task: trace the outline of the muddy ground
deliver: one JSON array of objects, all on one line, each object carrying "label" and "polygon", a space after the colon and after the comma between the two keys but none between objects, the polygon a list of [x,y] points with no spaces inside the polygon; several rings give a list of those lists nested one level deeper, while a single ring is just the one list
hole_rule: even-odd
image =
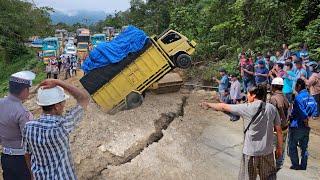
[{"label": "muddy ground", "polygon": [[[183,90],[182,92],[160,95],[148,93],[142,106],[135,109],[118,113],[112,116],[101,111],[92,101],[83,120],[70,137],[71,147],[77,173],[79,179],[95,179],[99,180],[110,179],[179,179],[237,179],[240,162],[243,137],[242,121],[230,122],[227,116],[222,113],[199,109],[198,103],[212,95],[203,91],[191,92]],[[320,120],[310,122],[314,130],[311,134],[309,146],[310,154],[308,171],[294,171],[289,169],[290,162],[287,156],[285,166],[278,174],[279,179],[320,179],[320,141],[319,136],[320,128]],[[41,112],[34,102],[34,97],[25,103],[37,116]],[[70,79],[69,82],[81,87],[77,79]],[[75,102],[72,98],[67,105],[69,107],[74,106]]]}]

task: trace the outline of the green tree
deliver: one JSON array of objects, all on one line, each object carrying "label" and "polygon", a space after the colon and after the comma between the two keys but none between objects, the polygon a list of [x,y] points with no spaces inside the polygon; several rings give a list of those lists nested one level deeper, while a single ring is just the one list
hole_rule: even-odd
[{"label": "green tree", "polygon": [[41,8],[36,7],[32,4],[28,2],[16,0],[0,0],[0,48],[3,49],[5,62],[8,63],[13,59],[18,56],[26,52],[26,48],[23,43],[31,36],[36,35],[46,35],[52,32],[49,15],[48,11],[51,9],[45,7]]}]

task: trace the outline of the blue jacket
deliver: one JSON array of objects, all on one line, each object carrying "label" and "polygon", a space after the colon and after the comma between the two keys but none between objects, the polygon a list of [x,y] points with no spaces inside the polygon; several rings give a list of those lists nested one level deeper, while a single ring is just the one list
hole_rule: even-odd
[{"label": "blue jacket", "polygon": [[293,109],[291,114],[290,127],[295,128],[301,128],[305,127],[304,123],[303,121],[307,119],[309,117],[315,116],[315,115],[317,112],[317,104],[314,98],[310,95],[306,89],[302,90],[301,90],[295,98],[293,106]]}]

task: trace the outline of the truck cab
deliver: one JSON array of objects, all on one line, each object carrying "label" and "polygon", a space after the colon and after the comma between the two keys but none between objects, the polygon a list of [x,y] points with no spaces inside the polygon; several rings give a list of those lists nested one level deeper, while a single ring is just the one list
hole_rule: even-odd
[{"label": "truck cab", "polygon": [[176,31],[169,29],[168,29],[158,36],[154,37],[154,39],[157,43],[165,52],[175,64],[177,67],[185,69],[191,66],[191,54],[193,54],[195,50],[196,44],[196,42],[188,40],[188,38]]},{"label": "truck cab", "polygon": [[48,37],[50,38],[45,38],[42,43],[43,59],[45,63],[47,57],[54,57],[59,56],[60,46],[60,42],[59,44],[58,38],[52,37]]},{"label": "truck cab", "polygon": [[44,64],[48,64],[49,63],[51,59],[56,59],[57,55],[55,50],[46,50],[42,52],[42,59],[44,63]]},{"label": "truck cab", "polygon": [[95,35],[91,36],[91,42],[93,46],[94,47],[95,47],[99,44],[103,42],[106,42],[106,35],[104,34],[93,34]]},{"label": "truck cab", "polygon": [[77,55],[80,60],[81,60],[85,59],[88,54],[89,50],[89,44],[86,42],[79,42],[77,45]]}]

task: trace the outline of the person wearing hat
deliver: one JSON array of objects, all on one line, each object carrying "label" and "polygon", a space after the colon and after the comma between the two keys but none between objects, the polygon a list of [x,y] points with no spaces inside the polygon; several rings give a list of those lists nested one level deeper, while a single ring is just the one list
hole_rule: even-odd
[{"label": "person wearing hat", "polygon": [[[50,79],[51,80],[46,80],[41,83],[37,95],[37,103],[42,109],[43,113],[37,121],[31,121],[26,124],[23,136],[23,144],[25,149],[31,156],[31,169],[35,179],[77,179],[72,161],[69,143],[69,135],[75,127],[76,124],[82,119],[84,112],[89,102],[89,97],[86,92],[75,87],[60,80]],[[63,114],[66,102],[69,97],[64,91],[65,90],[70,93],[77,101],[77,105],[66,112],[68,113]]]},{"label": "person wearing hat", "polygon": [[318,63],[310,63],[311,71],[312,69],[312,74],[310,78],[308,79],[304,77],[301,77],[301,79],[303,79],[308,87],[310,91],[310,94],[313,96],[317,103],[317,109],[318,109],[316,117],[319,117],[320,107],[320,78],[319,67]]},{"label": "person wearing hat", "polygon": [[307,71],[304,69],[302,60],[300,59],[296,59],[298,60],[294,61],[295,67],[294,71],[297,79],[298,79],[302,77],[308,78],[307,75]]},{"label": "person wearing hat", "polygon": [[25,151],[21,145],[23,128],[27,122],[33,119],[32,113],[23,106],[22,102],[28,98],[29,94],[29,89],[32,85],[32,81],[35,77],[35,74],[29,71],[22,71],[11,75],[9,82],[9,94],[7,97],[0,99],[0,107],[1,111],[0,116],[0,144],[2,145],[1,166],[2,164],[3,176],[4,180],[27,180],[31,179],[31,177],[27,162],[29,156],[25,156]]},{"label": "person wearing hat", "polygon": [[220,68],[219,70],[220,76],[221,74],[221,79],[219,80],[215,77],[211,78],[219,84],[218,90],[219,92],[220,101],[226,103],[228,99],[229,91],[229,80],[226,70],[224,68]]},{"label": "person wearing hat", "polygon": [[265,62],[263,60],[259,60],[258,62],[258,66],[255,71],[255,79],[256,85],[263,84],[267,84],[268,82],[268,77],[269,71],[265,66]]},{"label": "person wearing hat", "polygon": [[[285,96],[282,91],[283,90],[284,82],[282,78],[278,77],[277,77],[273,79],[271,84],[272,94],[270,98],[269,103],[275,106],[280,116],[282,132],[283,137],[282,150],[282,156],[276,158],[276,166],[277,170],[281,169],[283,165],[285,156],[284,152],[286,148],[286,141],[288,130],[288,114],[290,106],[289,102]],[[276,140],[276,144],[278,144],[277,139]]]},{"label": "person wearing hat", "polygon": [[309,54],[307,44],[303,43],[302,42],[299,46],[299,51],[297,52],[297,56],[303,60],[305,63],[305,61],[309,61]]}]

